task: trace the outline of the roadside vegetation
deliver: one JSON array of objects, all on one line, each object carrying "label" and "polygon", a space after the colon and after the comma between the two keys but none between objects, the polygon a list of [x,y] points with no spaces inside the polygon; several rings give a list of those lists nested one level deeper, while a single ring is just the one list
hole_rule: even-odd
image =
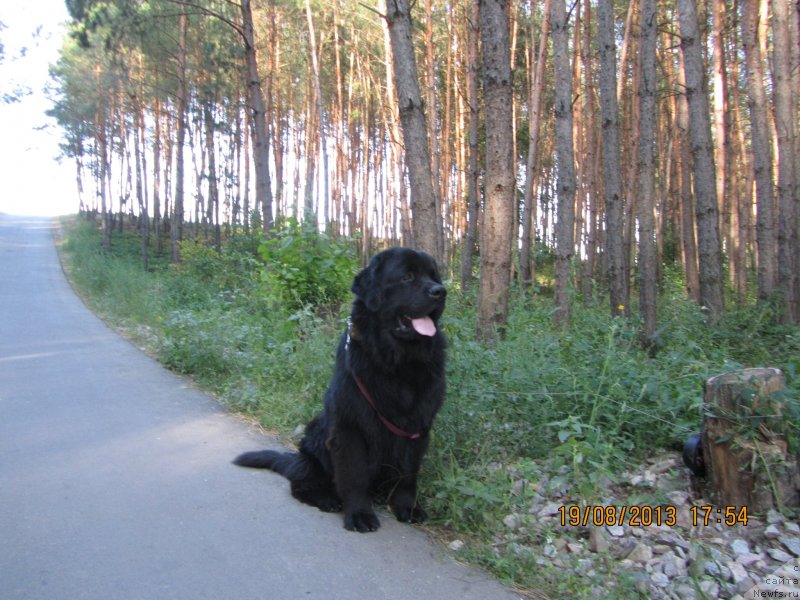
[{"label": "roadside vegetation", "polygon": [[[530,290],[514,289],[506,338],[489,343],[476,337],[476,294],[448,281],[449,295],[443,325],[449,340],[447,401],[434,427],[432,446],[423,470],[422,493],[432,518],[433,529],[444,541],[463,540],[460,556],[491,569],[501,579],[520,588],[590,598],[599,583],[538,564],[535,558],[553,532],[537,530],[522,533],[514,544],[498,543],[497,534],[510,514],[529,511],[533,489],[539,497],[565,497],[564,489],[591,504],[645,460],[661,452],[679,452],[687,436],[699,429],[702,418],[702,386],[706,377],[748,366],[774,366],[785,371],[789,387],[787,413],[790,444],[797,445],[800,352],[800,328],[778,324],[770,304],[752,304],[729,310],[714,326],[706,325],[703,310],[684,297],[682,280],[676,273],[665,273],[655,345],[643,350],[637,321],[608,315],[607,298],[573,302],[571,323],[563,330],[553,326],[552,259],[545,254],[537,261],[539,285]],[[296,429],[316,412],[330,375],[335,344],[349,311],[349,284],[359,265],[354,244],[287,221],[266,244],[259,235],[234,234],[217,251],[201,239],[182,242],[182,263],[173,266],[153,248],[148,272],[141,269],[141,242],[137,233],[114,233],[110,252],[102,250],[102,232],[95,224],[80,218],[63,223],[67,233],[61,250],[70,280],[89,305],[173,370],[188,375],[224,400],[231,409],[249,415],[290,442]],[[637,591],[608,567],[622,597],[637,597]]]}]

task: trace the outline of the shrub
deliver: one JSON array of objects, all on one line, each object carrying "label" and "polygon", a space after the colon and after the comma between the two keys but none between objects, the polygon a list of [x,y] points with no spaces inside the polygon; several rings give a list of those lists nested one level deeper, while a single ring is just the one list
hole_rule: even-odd
[{"label": "shrub", "polygon": [[346,298],[353,275],[357,268],[356,256],[352,242],[342,238],[333,238],[317,230],[316,225],[307,221],[301,223],[291,218],[276,226],[276,232],[258,248],[265,263],[261,276],[268,290],[279,295],[290,308],[299,309],[308,305],[316,306],[341,303]]}]

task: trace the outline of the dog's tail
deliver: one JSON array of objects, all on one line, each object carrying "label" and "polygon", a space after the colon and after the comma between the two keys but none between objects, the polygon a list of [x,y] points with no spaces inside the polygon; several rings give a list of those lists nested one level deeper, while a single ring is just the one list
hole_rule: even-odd
[{"label": "dog's tail", "polygon": [[289,452],[281,452],[270,450],[263,450],[243,453],[233,460],[233,464],[245,467],[264,469],[269,469],[290,479],[300,458],[299,453]]}]

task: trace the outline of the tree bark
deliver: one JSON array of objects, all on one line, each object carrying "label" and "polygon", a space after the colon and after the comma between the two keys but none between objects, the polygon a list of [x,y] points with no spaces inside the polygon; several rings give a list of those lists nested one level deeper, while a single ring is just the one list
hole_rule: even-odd
[{"label": "tree bark", "polygon": [[640,70],[639,91],[640,123],[638,157],[639,193],[639,286],[640,312],[643,322],[643,340],[646,346],[652,345],[656,328],[657,276],[657,261],[654,212],[655,206],[655,162],[654,157],[656,106],[656,45],[657,39],[656,0],[641,0],[640,11]]},{"label": "tree bark", "polygon": [[241,8],[243,23],[242,32],[244,39],[244,45],[249,106],[251,113],[251,123],[253,139],[253,153],[255,173],[256,202],[261,207],[262,215],[262,225],[265,233],[273,229],[274,221],[272,204],[273,202],[269,169],[269,138],[264,97],[259,76],[251,5],[250,0],[241,0]]},{"label": "tree bark", "polygon": [[623,224],[624,211],[620,173],[621,169],[619,138],[619,120],[617,96],[616,55],[614,27],[613,0],[598,0],[598,30],[600,50],[600,88],[603,152],[604,192],[606,231],[607,270],[609,279],[611,315],[627,315],[628,279],[625,267]]},{"label": "tree bark", "polygon": [[[523,285],[528,286],[532,284],[534,276],[534,265],[532,255],[532,249],[535,235],[532,231],[535,217],[535,207],[537,200],[535,196],[534,183],[536,179],[536,165],[539,151],[542,93],[544,85],[547,50],[550,28],[550,0],[544,2],[537,58],[535,64],[531,65],[529,81],[529,142],[526,167],[526,177],[524,193],[522,223],[522,237],[520,251],[520,278]],[[531,62],[533,59],[533,35],[531,31]]]},{"label": "tree bark", "polygon": [[512,73],[510,63],[509,28],[509,0],[481,0],[479,5],[483,60],[486,148],[485,203],[481,236],[481,270],[479,296],[479,313],[478,334],[484,339],[492,339],[503,334],[508,315],[508,298],[510,285],[515,196],[515,182],[513,146],[512,101]]},{"label": "tree bark", "polygon": [[800,192],[797,175],[794,171],[796,163],[795,149],[797,112],[794,96],[797,91],[792,89],[792,72],[790,48],[791,42],[789,31],[789,2],[785,0],[772,0],[773,58],[773,92],[778,151],[778,178],[777,183],[780,218],[778,230],[778,272],[781,295],[782,321],[786,323],[800,323],[800,286],[798,256],[800,249],[798,242],[798,207],[800,203]]},{"label": "tree bark", "polygon": [[188,95],[186,82],[187,68],[187,46],[188,16],[184,10],[179,17],[178,71],[177,104],[176,147],[175,195],[173,205],[172,217],[170,221],[171,257],[172,263],[180,262],[180,243],[183,238],[184,204],[184,187],[185,183],[184,168],[184,150],[187,124],[186,115],[188,108]]},{"label": "tree bark", "polygon": [[[765,512],[771,508],[796,507],[800,504],[798,489],[798,458],[787,453],[787,445],[784,432],[787,416],[783,415],[784,404],[777,395],[785,389],[785,380],[781,370],[770,368],[758,368],[723,374],[706,381],[704,398],[705,414],[703,440],[703,455],[712,488],[712,497],[718,505],[747,506],[751,512]],[[762,415],[760,424],[757,428],[752,421],[753,414]]]},{"label": "tree bark", "polygon": [[[317,117],[317,125],[316,129],[319,133],[319,144],[322,154],[322,175],[323,183],[322,204],[321,208],[323,220],[327,227],[330,217],[330,213],[329,200],[330,202],[328,155],[327,149],[325,116],[320,81],[320,73],[317,54],[316,40],[311,9],[310,0],[306,0],[306,12],[309,36],[309,50],[311,58],[315,92]],[[310,135],[307,130],[306,135]]]},{"label": "tree bark", "polygon": [[479,63],[479,27],[480,13],[479,0],[471,0],[471,15],[468,21],[468,65],[467,84],[468,132],[467,202],[467,226],[464,238],[464,244],[461,267],[461,281],[462,289],[466,290],[471,286],[473,265],[473,258],[478,231],[479,197],[478,189],[479,177],[478,155],[479,117],[478,79]]},{"label": "tree bark", "polygon": [[756,194],[757,213],[756,234],[758,253],[758,296],[760,300],[766,300],[774,293],[776,286],[777,262],[777,251],[775,231],[772,146],[769,139],[768,107],[764,87],[763,59],[759,39],[759,0],[742,0],[743,4],[742,38],[745,56],[745,70],[747,81],[748,103],[751,125],[751,143]]},{"label": "tree bark", "polygon": [[[691,145],[689,141],[689,115],[687,98],[685,93],[679,93],[676,100],[676,126],[678,130],[679,160],[679,186],[680,204],[681,236],[687,297],[700,304],[700,291],[695,223],[695,217],[694,200],[692,192],[692,170]],[[677,85],[681,92],[685,91],[685,72],[682,55],[678,54]]]},{"label": "tree bark", "polygon": [[553,63],[555,75],[555,105],[554,103],[558,173],[557,187],[558,201],[556,258],[555,263],[555,311],[553,317],[556,325],[565,326],[570,320],[570,292],[569,288],[571,265],[571,260],[574,253],[574,224],[575,178],[573,133],[572,86],[568,39],[568,25],[565,0],[551,0],[551,24],[553,44]]},{"label": "tree bark", "polygon": [[386,18],[391,42],[394,76],[398,98],[400,119],[402,127],[406,161],[410,183],[413,242],[414,246],[431,254],[438,262],[441,258],[436,251],[440,248],[439,237],[443,234],[436,229],[436,204],[423,103],[421,98],[413,40],[413,34],[408,0],[386,0]]},{"label": "tree bark", "polygon": [[719,318],[724,310],[721,247],[719,233],[719,224],[712,142],[711,137],[707,80],[702,53],[702,45],[694,0],[678,0],[681,35],[681,45],[686,75],[686,92],[689,111],[691,147],[692,151],[696,215],[697,223],[700,291],[701,304],[709,311],[712,322]]}]

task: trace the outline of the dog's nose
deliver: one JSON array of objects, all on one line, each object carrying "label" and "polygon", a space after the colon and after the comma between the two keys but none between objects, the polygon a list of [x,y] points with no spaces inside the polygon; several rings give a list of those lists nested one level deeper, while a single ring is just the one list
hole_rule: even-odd
[{"label": "dog's nose", "polygon": [[446,288],[442,285],[436,284],[431,286],[428,292],[429,296],[435,299],[443,299],[446,295]]}]

